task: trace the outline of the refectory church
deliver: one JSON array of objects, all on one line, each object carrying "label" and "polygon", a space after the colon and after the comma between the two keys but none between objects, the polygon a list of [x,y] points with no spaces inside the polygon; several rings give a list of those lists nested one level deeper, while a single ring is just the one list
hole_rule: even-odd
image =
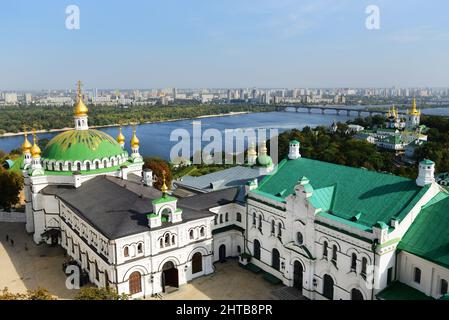
[{"label": "refectory church", "polygon": [[60,244],[96,285],[116,287],[119,293],[129,293],[134,298],[147,297],[179,286],[197,277],[214,272],[213,262],[239,256],[239,262],[251,272],[262,272],[287,286],[294,287],[308,299],[398,299],[412,297],[419,299],[438,299],[447,295],[449,276],[449,192],[434,181],[435,164],[428,159],[421,162],[416,180],[308,159],[300,156],[300,141],[291,141],[288,157],[275,167],[262,144],[258,154],[252,145],[248,151],[248,165],[236,167],[194,179],[187,178],[175,183],[185,196],[179,199],[170,193],[164,181],[162,191],[154,189],[152,171],[143,170],[143,161],[139,151],[139,141],[135,129],[130,142],[132,154],[125,150],[125,138],[121,132],[116,139],[100,131],[89,129],[88,111],[78,86],[78,97],[74,113],[75,129],[64,132],[53,138],[41,153],[35,134],[31,144],[26,136],[22,146],[23,157],[13,165],[24,173],[25,181],[27,231],[33,234],[35,242]]}]

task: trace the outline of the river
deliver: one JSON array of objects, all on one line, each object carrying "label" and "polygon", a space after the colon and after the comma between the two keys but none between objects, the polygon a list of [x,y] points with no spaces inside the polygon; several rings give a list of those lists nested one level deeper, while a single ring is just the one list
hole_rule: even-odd
[{"label": "river", "polygon": [[[193,128],[193,121],[201,121],[202,132],[207,129],[213,128],[218,130],[223,133],[227,129],[248,128],[259,129],[277,129],[280,133],[287,130],[295,128],[301,129],[306,126],[315,127],[321,125],[329,126],[334,120],[344,122],[355,117],[355,115],[349,117],[345,114],[337,115],[333,111],[327,110],[325,115],[322,115],[319,110],[314,110],[310,115],[307,111],[295,112],[275,112],[244,114],[229,116],[212,117],[192,120],[183,120],[139,125],[137,129],[137,134],[140,140],[140,154],[147,156],[158,156],[165,159],[169,158],[171,149],[178,141],[170,141],[170,136],[174,129],[184,129],[191,133]],[[8,152],[16,148],[20,147],[23,141],[23,136],[0,137],[0,150]],[[423,114],[449,115],[449,110],[436,108],[424,110]],[[127,140],[126,145],[129,152],[129,143],[132,133],[132,128],[128,126],[123,128],[123,133]],[[118,133],[118,129],[113,127],[99,129],[115,137]],[[50,139],[59,133],[57,132],[38,134],[39,139]]]}]

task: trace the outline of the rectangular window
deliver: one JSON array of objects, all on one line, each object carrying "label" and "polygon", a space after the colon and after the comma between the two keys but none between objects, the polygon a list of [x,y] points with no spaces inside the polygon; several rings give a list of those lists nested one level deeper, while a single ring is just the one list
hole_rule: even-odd
[{"label": "rectangular window", "polygon": [[421,281],[421,270],[419,268],[415,268],[414,271],[414,282],[418,283],[418,285]]}]

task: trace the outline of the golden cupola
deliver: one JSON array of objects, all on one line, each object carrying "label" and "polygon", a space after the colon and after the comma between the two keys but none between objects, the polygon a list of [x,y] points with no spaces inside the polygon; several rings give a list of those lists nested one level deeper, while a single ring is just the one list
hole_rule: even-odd
[{"label": "golden cupola", "polygon": [[139,140],[137,136],[136,135],[136,128],[134,127],[133,131],[133,135],[130,142],[132,148],[138,148],[139,146],[140,141]]},{"label": "golden cupola", "polygon": [[22,152],[25,153],[30,153],[31,151],[32,145],[27,138],[28,134],[25,129],[24,136],[24,141],[22,145]]},{"label": "golden cupola", "polygon": [[39,158],[41,154],[41,150],[39,146],[37,144],[37,140],[36,135],[37,134],[33,133],[33,146],[31,148],[31,154],[33,158]]},{"label": "golden cupola", "polygon": [[119,133],[116,139],[119,144],[124,145],[125,143],[125,137],[122,132],[122,127],[119,128]]},{"label": "golden cupola", "polygon": [[416,98],[413,98],[412,105],[412,109],[409,114],[412,115],[420,115],[420,111],[417,109],[416,102]]},{"label": "golden cupola", "polygon": [[168,188],[166,184],[166,174],[165,169],[162,173],[163,185],[162,183],[161,190],[164,195],[168,192]]},{"label": "golden cupola", "polygon": [[256,148],[254,142],[251,142],[251,143],[248,149],[248,156],[257,156],[257,153]]},{"label": "golden cupola", "polygon": [[77,96],[77,101],[74,108],[74,115],[78,117],[85,116],[87,116],[88,110],[88,109],[84,102],[83,103],[83,99],[81,91],[81,81],[78,81]]}]

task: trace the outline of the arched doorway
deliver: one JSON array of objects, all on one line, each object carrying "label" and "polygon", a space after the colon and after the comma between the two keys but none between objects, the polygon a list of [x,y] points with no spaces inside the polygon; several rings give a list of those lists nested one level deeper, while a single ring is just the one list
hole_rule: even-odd
[{"label": "arched doorway", "polygon": [[280,268],[280,255],[278,250],[277,249],[273,249],[272,252],[272,267],[277,270],[281,269]]},{"label": "arched doorway", "polygon": [[132,273],[131,274],[129,278],[129,293],[132,294],[140,293],[142,291],[141,280],[141,276],[140,272],[136,271]]},{"label": "arched doorway", "polygon": [[163,265],[162,272],[162,288],[164,293],[167,292],[168,287],[171,287],[178,288],[179,283],[178,274],[178,270],[175,266],[173,262],[169,261]]},{"label": "arched doorway", "polygon": [[333,300],[334,288],[334,282],[331,276],[326,274],[323,278],[323,296],[330,300]]},{"label": "arched doorway", "polygon": [[219,261],[221,262],[225,262],[226,260],[226,247],[223,243],[221,246],[220,244],[219,251]]},{"label": "arched doorway", "polygon": [[202,254],[199,252],[197,252],[193,255],[192,260],[192,274],[198,273],[202,271]]},{"label": "arched doorway", "polygon": [[303,269],[302,265],[299,261],[295,261],[294,264],[294,287],[300,291],[302,294],[303,278]]},{"label": "arched doorway", "polygon": [[260,242],[258,240],[254,240],[254,258],[260,260]]},{"label": "arched doorway", "polygon": [[354,289],[351,290],[351,300],[364,300],[363,296],[360,290],[354,288]]}]

